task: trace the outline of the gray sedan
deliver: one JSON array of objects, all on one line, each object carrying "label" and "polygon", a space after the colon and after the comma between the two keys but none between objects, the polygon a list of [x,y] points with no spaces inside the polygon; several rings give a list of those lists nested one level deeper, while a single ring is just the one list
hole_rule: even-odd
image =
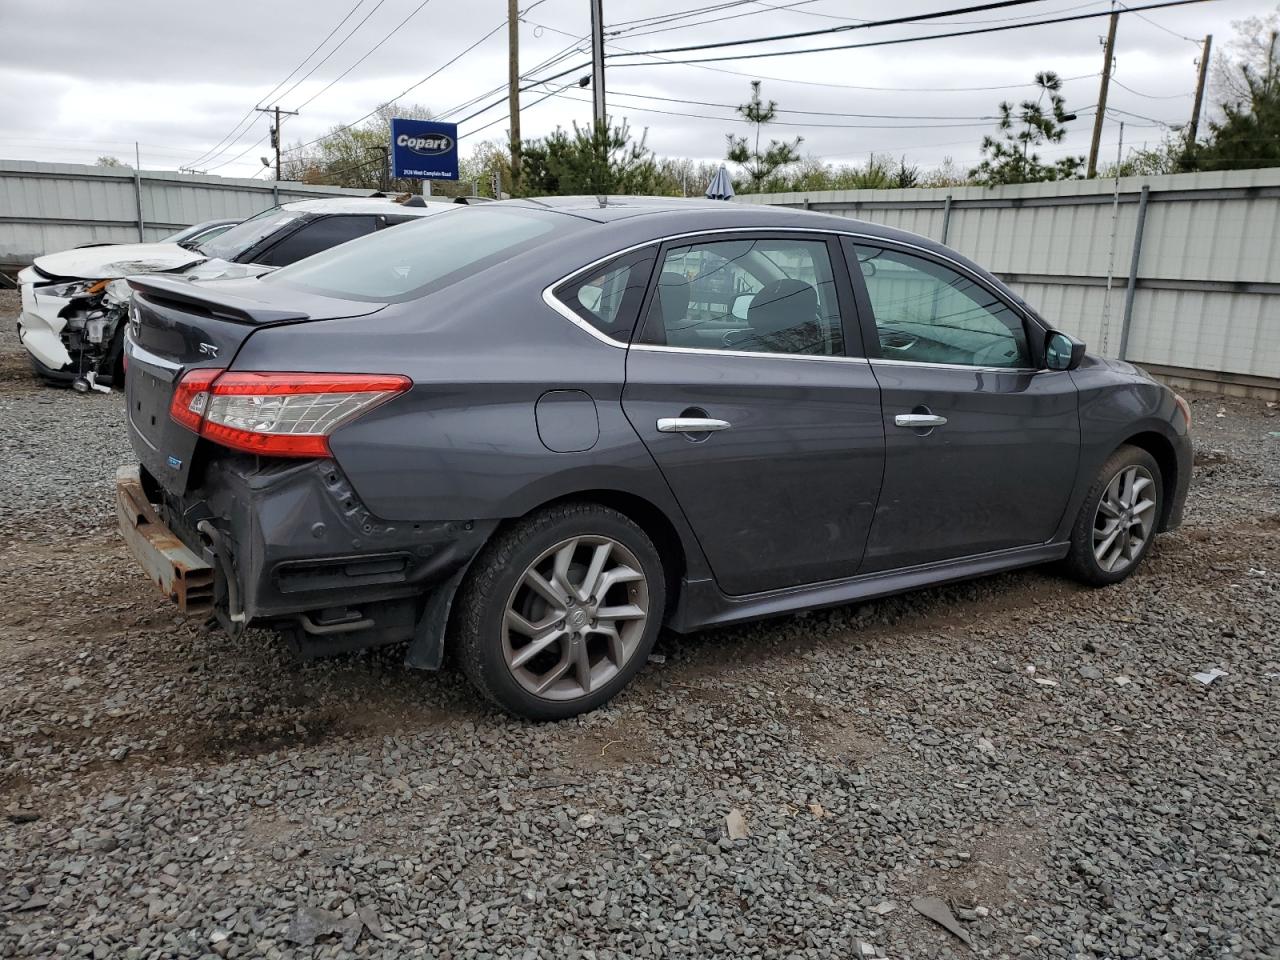
[{"label": "gray sedan", "polygon": [[662,627],[679,632],[828,606],[1050,561],[1091,585],[1115,584],[1136,570],[1159,532],[1178,526],[1192,470],[1186,402],[1130,364],[1091,355],[982,268],[931,240],[869,223],[777,208],[655,199],[563,198],[499,203],[446,214],[339,246],[263,277],[194,284],[158,276],[136,278],[127,338],[129,431],[139,463],[119,472],[120,529],[146,570],[187,612],[214,617],[233,632],[255,623],[279,629],[305,654],[406,642],[409,665],[435,669],[450,649],[474,684],[498,705],[528,718],[565,718],[607,702],[639,671]]}]

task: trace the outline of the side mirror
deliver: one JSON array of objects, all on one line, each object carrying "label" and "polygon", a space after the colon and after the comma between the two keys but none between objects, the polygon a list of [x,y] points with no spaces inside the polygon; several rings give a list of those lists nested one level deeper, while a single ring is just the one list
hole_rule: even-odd
[{"label": "side mirror", "polygon": [[1044,358],[1045,356],[1045,367],[1050,370],[1073,370],[1079,367],[1085,355],[1086,345],[1081,341],[1061,332],[1051,331],[1046,335]]},{"label": "side mirror", "polygon": [[734,319],[745,321],[748,317],[748,313],[751,302],[754,298],[754,294],[745,294],[735,297],[731,309],[731,313]]}]

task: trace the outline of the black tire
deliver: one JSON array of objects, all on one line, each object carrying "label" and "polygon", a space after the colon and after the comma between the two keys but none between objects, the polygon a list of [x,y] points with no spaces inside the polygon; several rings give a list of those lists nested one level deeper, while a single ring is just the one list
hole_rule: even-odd
[{"label": "black tire", "polygon": [[[1163,508],[1163,481],[1158,463],[1149,453],[1135,446],[1123,445],[1114,452],[1103,465],[1082,504],[1071,534],[1071,549],[1065,561],[1066,572],[1074,578],[1092,586],[1104,586],[1120,582],[1132,574],[1144,560],[1154,541]],[[1147,511],[1152,515],[1150,530],[1132,556],[1116,569],[1105,569],[1095,552],[1095,530],[1099,531],[1099,507],[1112,481],[1129,468],[1144,469],[1152,481],[1148,488],[1155,505]]]},{"label": "black tire", "polygon": [[[565,502],[532,513],[499,532],[475,560],[460,591],[452,623],[459,662],[470,682],[489,700],[514,715],[538,721],[565,719],[594,709],[614,697],[645,664],[661,626],[665,609],[666,591],[663,566],[653,543],[640,527],[616,510],[591,502]],[[570,699],[553,699],[535,694],[517,679],[517,671],[508,665],[507,610],[530,567],[568,540],[580,537],[609,539],[622,546],[641,567],[648,614],[632,635],[632,650],[619,668],[606,682],[589,684],[590,691]],[[559,642],[554,649],[568,659],[571,655]],[[598,651],[601,640],[597,637],[589,641]],[[571,667],[575,679],[580,668]]]}]

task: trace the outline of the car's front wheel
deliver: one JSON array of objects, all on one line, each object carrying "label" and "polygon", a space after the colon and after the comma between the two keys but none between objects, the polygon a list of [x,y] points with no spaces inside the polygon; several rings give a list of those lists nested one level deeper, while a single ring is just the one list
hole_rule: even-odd
[{"label": "car's front wheel", "polygon": [[1073,531],[1067,568],[1076,578],[1093,585],[1108,585],[1124,579],[1134,571],[1152,546],[1163,504],[1163,485],[1159,465],[1147,451],[1125,444],[1117,449],[1104,464],[1083,503]]},{"label": "car's front wheel", "polygon": [[493,702],[516,715],[539,720],[564,719],[595,708],[616,695],[645,663],[661,625],[665,603],[665,580],[661,561],[648,535],[621,513],[596,503],[564,503],[536,512],[500,532],[475,561],[459,599],[454,622],[461,666],[472,683]]}]

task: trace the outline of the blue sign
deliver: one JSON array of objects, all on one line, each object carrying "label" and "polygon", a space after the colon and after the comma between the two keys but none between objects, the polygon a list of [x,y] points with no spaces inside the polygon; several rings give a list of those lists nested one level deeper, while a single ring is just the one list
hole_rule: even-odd
[{"label": "blue sign", "polygon": [[391,119],[393,177],[409,179],[459,180],[458,159],[457,124],[442,122],[405,119]]}]

